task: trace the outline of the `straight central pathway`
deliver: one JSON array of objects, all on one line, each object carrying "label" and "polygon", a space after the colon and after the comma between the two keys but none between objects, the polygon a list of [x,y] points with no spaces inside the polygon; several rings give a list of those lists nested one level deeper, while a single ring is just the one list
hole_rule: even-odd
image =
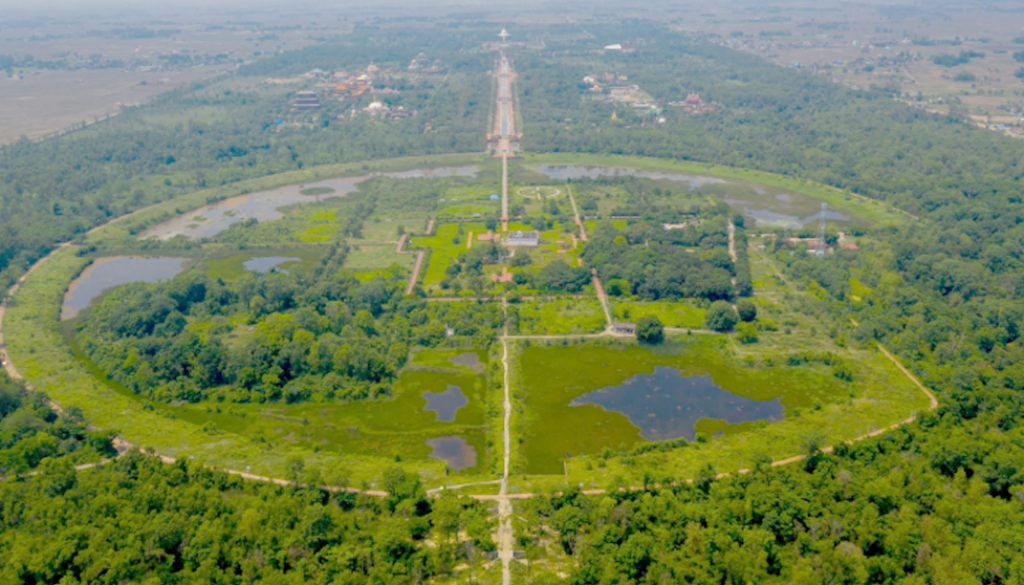
[{"label": "straight central pathway", "polygon": [[503,312],[505,316],[505,322],[503,330],[502,347],[503,353],[502,357],[504,397],[503,403],[504,419],[503,439],[504,447],[503,473],[499,493],[499,527],[498,532],[499,554],[502,564],[502,579],[503,585],[511,585],[511,564],[514,555],[513,540],[512,515],[513,511],[511,501],[508,497],[508,482],[510,466],[510,452],[511,448],[510,423],[512,408],[510,397],[510,373],[508,339],[507,310],[507,298],[503,298]]},{"label": "straight central pathway", "polygon": [[502,157],[502,213],[501,217],[502,225],[502,231],[507,233],[508,229],[509,215],[508,211],[509,207],[508,200],[508,165],[507,154],[503,154]]}]

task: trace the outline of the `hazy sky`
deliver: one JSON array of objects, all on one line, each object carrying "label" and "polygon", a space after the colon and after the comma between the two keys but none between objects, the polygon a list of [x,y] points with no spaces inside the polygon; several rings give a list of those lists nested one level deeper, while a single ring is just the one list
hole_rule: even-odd
[{"label": "hazy sky", "polygon": [[[256,10],[261,11],[279,9],[296,10],[297,3],[283,0],[75,0],[0,0],[0,12],[6,16],[13,13],[43,15],[56,9],[93,13],[123,10],[134,12],[158,13],[195,11],[208,12],[233,12],[241,10]],[[317,0],[301,2],[304,11],[314,10],[318,11],[343,12],[352,8],[411,6],[427,9],[439,7],[463,6],[467,8],[502,8],[502,4],[492,0]],[[517,0],[513,6],[550,4],[537,0]]]}]

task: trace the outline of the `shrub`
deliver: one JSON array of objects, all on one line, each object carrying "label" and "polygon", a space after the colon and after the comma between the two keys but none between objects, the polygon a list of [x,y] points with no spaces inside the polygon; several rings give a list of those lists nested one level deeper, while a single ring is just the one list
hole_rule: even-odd
[{"label": "shrub", "polygon": [[664,329],[662,324],[656,316],[646,316],[637,321],[636,332],[637,339],[642,343],[651,344],[660,344],[664,339]]},{"label": "shrub", "polygon": [[725,301],[715,301],[708,310],[705,317],[705,323],[708,328],[715,331],[722,332],[730,331],[734,328],[738,321],[738,317],[731,304]]},{"label": "shrub", "polygon": [[755,320],[757,316],[757,310],[755,305],[750,300],[742,299],[737,302],[736,307],[740,320],[744,322],[749,323]]},{"label": "shrub", "polygon": [[739,343],[747,344],[756,343],[758,340],[758,331],[756,326],[752,323],[740,323],[737,327],[738,337]]},{"label": "shrub", "polygon": [[629,283],[623,279],[611,279],[605,288],[608,295],[613,296],[621,296],[629,293],[630,289]]}]

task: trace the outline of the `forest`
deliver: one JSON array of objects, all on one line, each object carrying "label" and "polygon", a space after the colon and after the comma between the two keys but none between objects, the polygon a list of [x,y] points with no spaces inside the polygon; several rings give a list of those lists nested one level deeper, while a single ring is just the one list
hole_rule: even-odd
[{"label": "forest", "polygon": [[[315,488],[282,487],[244,480],[183,462],[170,466],[134,453],[105,465],[77,473],[61,459],[43,476],[25,481],[0,481],[0,583],[88,583],[93,584],[144,583],[421,583],[430,578],[449,574],[456,565],[467,563],[478,571],[484,552],[493,549],[486,512],[480,505],[451,496],[428,500],[417,480],[393,468],[386,477],[387,499],[343,493],[328,494]],[[422,545],[429,537],[435,546]]]}]

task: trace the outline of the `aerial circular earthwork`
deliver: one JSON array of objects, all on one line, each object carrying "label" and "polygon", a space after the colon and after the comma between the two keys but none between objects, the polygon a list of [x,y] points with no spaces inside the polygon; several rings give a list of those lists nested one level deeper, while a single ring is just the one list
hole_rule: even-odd
[{"label": "aerial circular earthwork", "polygon": [[559,188],[546,186],[544,187],[522,187],[516,190],[516,194],[520,196],[529,199],[544,200],[562,196],[564,192]]}]

